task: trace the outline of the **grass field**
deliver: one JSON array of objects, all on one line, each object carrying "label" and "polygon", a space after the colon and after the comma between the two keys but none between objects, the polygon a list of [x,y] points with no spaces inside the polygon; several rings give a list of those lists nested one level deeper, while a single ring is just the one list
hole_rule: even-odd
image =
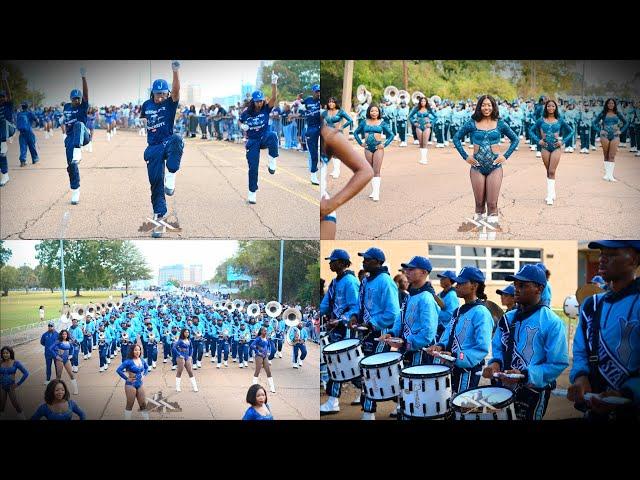
[{"label": "grass field", "polygon": [[[49,319],[55,317],[59,317],[62,301],[62,296],[60,292],[56,292],[52,294],[49,292],[9,292],[8,297],[0,297],[0,331],[17,326],[38,322],[39,320],[39,314],[38,310],[40,305],[44,305],[45,309],[45,319]],[[81,291],[81,297],[75,297],[75,291],[67,291],[66,295],[67,301],[71,306],[73,303],[84,304],[101,302],[111,296],[117,301],[121,297],[121,291]]]}]

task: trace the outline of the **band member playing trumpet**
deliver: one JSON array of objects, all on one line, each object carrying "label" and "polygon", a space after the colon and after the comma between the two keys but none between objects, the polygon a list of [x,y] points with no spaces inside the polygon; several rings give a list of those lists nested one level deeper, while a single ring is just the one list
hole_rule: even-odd
[{"label": "band member playing trumpet", "polygon": [[[454,312],[451,321],[436,344],[428,348],[427,352],[437,358],[437,362],[452,366],[452,390],[454,394],[463,392],[478,385],[479,377],[476,373],[481,371],[491,344],[491,337],[494,323],[491,314],[482,301],[488,297],[484,294],[485,282],[485,277],[481,270],[474,267],[464,267],[457,276],[453,279],[456,283],[456,294],[466,302]],[[439,356],[446,355],[455,358],[451,362]]]},{"label": "band member playing trumpet", "polygon": [[108,368],[107,357],[109,351],[109,347],[111,340],[110,333],[106,331],[102,324],[98,329],[98,348],[99,364],[100,372],[104,372]]},{"label": "band member playing trumpet", "polygon": [[217,339],[217,368],[220,369],[222,360],[224,353],[224,366],[228,368],[229,345],[232,327],[231,323],[219,319],[214,327],[214,335]]},{"label": "band member playing trumpet", "polygon": [[251,340],[251,333],[246,323],[242,322],[236,332],[235,336],[237,343],[237,348],[239,368],[243,368],[248,367],[248,360],[249,344]]},{"label": "band member playing trumpet", "polygon": [[[0,349],[0,418],[3,417],[7,399],[8,397],[18,414],[18,418],[24,420],[25,418],[23,411],[16,395],[16,388],[23,384],[29,375],[28,370],[19,361],[15,360],[15,355],[14,351],[11,347],[5,346]],[[21,378],[16,384],[15,375],[19,369],[21,373]]]},{"label": "band member playing trumpet", "polygon": [[[368,250],[357,254],[363,257],[363,268],[368,274],[362,281],[359,295],[360,299],[360,318],[363,324],[368,328],[368,332],[363,340],[362,349],[365,357],[390,350],[390,346],[380,339],[381,335],[385,333],[397,322],[400,315],[400,310],[397,287],[388,273],[388,268],[383,265],[386,259],[383,251],[372,246]],[[362,420],[375,420],[376,402],[365,397],[362,390],[361,401],[363,408]]]},{"label": "band member playing trumpet", "polygon": [[[344,250],[335,248],[325,260],[329,260],[329,265],[332,272],[336,273],[336,278],[332,280],[320,305],[320,313],[326,326],[330,343],[350,338],[358,320],[360,306],[359,293],[360,284],[353,271],[348,269],[351,265],[349,253]],[[337,382],[330,378],[327,383],[326,392],[329,398],[320,408],[321,414],[336,413],[340,411],[339,405],[342,383]],[[351,382],[360,390],[361,386],[361,379],[357,378]],[[360,392],[358,394],[355,404],[360,404]]]},{"label": "band member playing trumpet", "polygon": [[197,314],[192,316],[191,333],[191,337],[193,345],[193,356],[192,360],[194,369],[202,368],[201,362],[203,355],[205,339],[205,329],[204,325],[200,324],[200,319]]},{"label": "band member playing trumpet", "polygon": [[492,379],[497,377],[502,386],[515,390],[515,409],[517,417],[524,420],[541,420],[546,412],[551,391],[555,388],[557,378],[569,365],[566,331],[562,321],[540,298],[546,282],[545,274],[537,265],[524,265],[517,274],[504,277],[508,281],[514,281],[517,309],[507,312],[498,323],[492,342],[492,358],[483,370],[483,377]]},{"label": "band member playing trumpet", "polygon": [[304,342],[308,339],[308,331],[304,327],[303,322],[299,322],[297,327],[290,328],[288,332],[288,339],[293,344],[292,363],[293,368],[302,368],[303,362],[307,355],[307,350]]},{"label": "band member playing trumpet", "polygon": [[149,414],[146,410],[146,399],[143,384],[143,376],[147,375],[149,370],[149,366],[142,356],[142,348],[136,343],[129,351],[127,359],[118,367],[116,371],[119,376],[125,380],[125,385],[126,405],[124,414],[125,420],[131,420],[133,405],[137,399],[141,415],[145,420],[149,420]]},{"label": "band member playing trumpet", "polygon": [[255,369],[252,384],[257,384],[260,371],[263,367],[266,373],[269,386],[272,393],[275,393],[275,389],[274,382],[268,362],[268,356],[270,355],[271,343],[267,338],[267,328],[263,327],[260,327],[259,334],[252,342],[249,347],[251,351],[255,352]]},{"label": "band member playing trumpet", "polygon": [[[640,278],[636,277],[640,261],[640,240],[602,240],[589,243],[588,248],[600,250],[598,273],[610,286],[609,290],[585,299],[580,307],[579,324],[576,329],[573,346],[573,364],[569,377],[572,384],[568,390],[567,398],[574,403],[576,408],[586,412],[586,418],[593,420],[604,420],[612,417],[619,420],[637,418],[640,405],[640,378],[636,375],[640,367],[640,358],[637,353],[640,342]],[[627,404],[612,404],[607,397],[622,397],[627,400]],[[587,400],[585,393],[596,394]]]},{"label": "band member playing trumpet", "polygon": [[190,340],[189,328],[183,328],[180,333],[179,339],[174,344],[172,350],[177,359],[176,388],[176,392],[181,392],[181,376],[184,368],[186,369],[192,385],[193,391],[197,392],[198,390],[196,380],[193,374],[192,367],[193,344]]},{"label": "band member playing trumpet", "polygon": [[63,367],[67,371],[74,389],[74,394],[77,395],[78,391],[77,381],[73,374],[70,357],[72,357],[77,347],[74,344],[69,333],[66,329],[62,329],[58,336],[58,339],[55,343],[51,345],[50,350],[55,360],[56,376],[57,381],[61,379]]}]

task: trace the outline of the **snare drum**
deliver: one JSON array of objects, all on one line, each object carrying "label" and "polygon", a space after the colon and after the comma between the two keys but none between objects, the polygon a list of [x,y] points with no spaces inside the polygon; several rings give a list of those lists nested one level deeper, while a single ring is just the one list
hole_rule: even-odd
[{"label": "snare drum", "polygon": [[325,346],[329,345],[329,336],[327,332],[321,332],[320,335],[320,365],[325,367],[326,363],[323,352]]},{"label": "snare drum", "polygon": [[490,386],[482,386],[467,390],[457,395],[452,401],[452,406],[456,420],[515,420],[516,416],[514,407],[515,395],[513,391],[507,388]]},{"label": "snare drum", "polygon": [[449,367],[444,365],[421,365],[406,368],[400,372],[400,409],[405,418],[436,419],[444,418],[449,415],[452,392],[451,383],[451,371]]},{"label": "snare drum", "polygon": [[359,362],[364,356],[361,345],[361,341],[357,339],[348,339],[332,343],[326,346],[323,351],[331,379],[339,382],[343,382],[359,378],[361,374],[359,364]]},{"label": "snare drum", "polygon": [[362,359],[359,364],[362,372],[365,388],[365,396],[370,399],[378,401],[390,400],[396,398],[399,393],[399,379],[400,373],[403,367],[402,358],[402,354],[395,352],[386,352],[372,355]]}]

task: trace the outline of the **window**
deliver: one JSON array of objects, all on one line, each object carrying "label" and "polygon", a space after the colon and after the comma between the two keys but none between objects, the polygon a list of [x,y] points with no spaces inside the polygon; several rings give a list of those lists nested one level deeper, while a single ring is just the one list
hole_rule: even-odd
[{"label": "window", "polygon": [[430,256],[442,255],[455,256],[455,246],[445,245],[429,244],[428,252]]}]

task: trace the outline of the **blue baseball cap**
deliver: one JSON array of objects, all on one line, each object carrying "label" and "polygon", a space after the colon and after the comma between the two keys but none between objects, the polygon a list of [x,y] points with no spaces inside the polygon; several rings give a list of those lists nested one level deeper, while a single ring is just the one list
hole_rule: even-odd
[{"label": "blue baseball cap", "polygon": [[263,101],[264,99],[264,94],[260,91],[254,91],[251,96],[254,102],[257,101]]},{"label": "blue baseball cap", "polygon": [[532,282],[537,283],[544,286],[547,283],[545,271],[543,271],[538,265],[528,264],[522,267],[519,272],[514,275],[509,275],[505,277],[505,280],[510,281],[514,281],[516,280],[526,282]]},{"label": "blue baseball cap", "polygon": [[632,248],[640,251],[640,240],[600,240],[598,241],[593,241],[588,244],[588,248],[592,249],[613,248]]},{"label": "blue baseball cap", "polygon": [[153,82],[152,87],[152,93],[168,93],[169,91],[169,86],[167,81],[163,79],[158,79]]},{"label": "blue baseball cap", "polygon": [[379,249],[375,247],[372,247],[367,250],[363,252],[358,253],[358,255],[363,257],[366,259],[374,259],[383,262],[387,259],[386,258],[382,250]]},{"label": "blue baseball cap", "polygon": [[485,282],[485,276],[479,268],[473,267],[463,267],[460,272],[458,276],[453,279],[458,284],[470,282],[470,281],[477,282]]},{"label": "blue baseball cap", "polygon": [[318,84],[314,84],[313,86],[312,84],[311,90],[314,92],[319,92],[320,90],[320,85]]},{"label": "blue baseball cap", "polygon": [[451,281],[455,283],[456,276],[455,272],[454,272],[450,270],[447,270],[443,272],[438,274],[437,275],[438,278],[447,278],[451,280]]},{"label": "blue baseball cap", "polygon": [[73,89],[70,94],[70,99],[72,100],[75,98],[82,98],[82,93],[77,89]]},{"label": "blue baseball cap", "polygon": [[54,322],[53,321],[49,321],[51,322],[48,322],[48,327],[52,327],[54,326]]},{"label": "blue baseball cap", "polygon": [[325,260],[331,260],[329,261],[338,260],[350,260],[350,258],[349,254],[345,250],[339,249],[335,249],[331,252],[330,256],[325,258]]},{"label": "blue baseball cap", "polygon": [[415,256],[407,263],[403,263],[400,265],[404,268],[412,268],[425,270],[431,273],[432,267],[431,262],[425,257],[419,256]]},{"label": "blue baseball cap", "polygon": [[498,289],[497,288],[496,293],[500,295],[507,295],[514,296],[515,294],[515,288],[513,284],[508,285],[508,286],[501,290],[502,289]]},{"label": "blue baseball cap", "polygon": [[596,283],[601,284],[606,283],[601,275],[596,275],[591,279],[590,283]]}]

